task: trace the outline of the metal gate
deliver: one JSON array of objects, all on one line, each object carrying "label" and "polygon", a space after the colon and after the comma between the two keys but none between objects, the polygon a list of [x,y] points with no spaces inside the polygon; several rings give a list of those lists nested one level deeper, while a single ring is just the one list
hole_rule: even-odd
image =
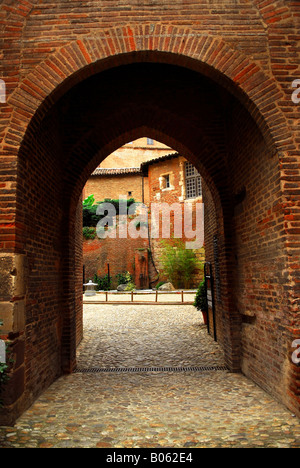
[{"label": "metal gate", "polygon": [[[212,316],[213,333],[214,339],[216,342],[217,340],[216,325],[215,312],[214,289],[214,281],[212,269],[212,264],[209,262],[205,262],[204,267],[204,273],[206,292],[207,296],[208,312],[208,316],[207,323],[208,333],[210,333],[210,316]],[[210,313],[211,310],[211,315]]]}]

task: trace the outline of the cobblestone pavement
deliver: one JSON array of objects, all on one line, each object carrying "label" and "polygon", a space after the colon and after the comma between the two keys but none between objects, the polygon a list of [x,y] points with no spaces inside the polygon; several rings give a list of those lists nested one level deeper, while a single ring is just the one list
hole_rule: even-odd
[{"label": "cobblestone pavement", "polygon": [[207,336],[207,330],[202,321],[202,315],[192,306],[165,306],[155,305],[151,306],[111,305],[93,305],[87,304],[84,308],[85,325],[84,340],[80,347],[78,354],[78,367],[117,367],[140,366],[196,366],[204,364],[213,365],[224,365],[223,353],[218,345]]},{"label": "cobblestone pavement", "polygon": [[[277,447],[300,448],[300,428],[299,419],[245,377],[225,371],[200,371],[202,372],[76,373],[58,379],[17,422],[14,428],[0,428],[0,447],[24,448],[42,448],[87,447],[110,448],[166,447],[170,448],[213,447],[237,448],[242,447]],[[91,367],[189,366],[224,365],[221,350],[208,335],[195,309],[188,306],[143,306],[113,306],[85,305],[85,336],[78,353],[78,365],[81,369]]]}]

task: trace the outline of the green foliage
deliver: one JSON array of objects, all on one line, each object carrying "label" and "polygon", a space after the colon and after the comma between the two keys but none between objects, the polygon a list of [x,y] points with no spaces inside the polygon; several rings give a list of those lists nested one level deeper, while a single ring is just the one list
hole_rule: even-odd
[{"label": "green foliage", "polygon": [[83,202],[83,208],[91,208],[95,202],[95,200],[94,195],[91,195],[87,197]]},{"label": "green foliage", "polygon": [[171,241],[161,241],[163,248],[160,260],[163,268],[163,273],[174,286],[176,288],[190,288],[193,275],[195,270],[201,268],[202,264],[198,259],[194,251],[190,249],[186,249],[185,244],[181,239],[174,239]]},{"label": "green foliage", "polygon": [[83,207],[83,227],[96,227],[97,223],[100,221],[101,217],[96,214],[97,209],[98,205],[94,205],[90,207]]},{"label": "green foliage", "polygon": [[207,295],[205,283],[205,280],[203,280],[199,285],[196,295],[194,305],[198,311],[199,310],[206,312],[208,311]]},{"label": "green foliage", "polygon": [[4,363],[0,363],[0,393],[3,385],[3,384],[7,382],[9,378],[6,372],[8,369],[8,364]]},{"label": "green foliage", "polygon": [[127,213],[128,208],[136,202],[133,198],[121,200],[117,199],[111,199],[107,198],[102,201],[95,203],[93,194],[91,196],[84,200],[83,205],[83,227],[96,227],[99,221],[104,218],[107,214],[107,212],[104,213],[104,215],[97,215],[98,206],[104,203],[109,203],[114,206],[116,211],[116,215],[120,215],[120,205],[122,210]]},{"label": "green foliage", "polygon": [[111,277],[110,279],[107,273],[105,276],[101,277],[96,274],[94,276],[93,282],[97,284],[98,284],[98,290],[104,291],[108,291],[111,290]]},{"label": "green foliage", "polygon": [[120,213],[120,209],[124,212],[126,211],[127,214],[128,209],[132,204],[136,203],[134,199],[133,198],[127,199],[111,199],[107,198],[103,200],[105,201],[97,202],[97,206],[102,204],[105,203],[109,203],[113,205],[116,211],[116,215],[119,215]]},{"label": "green foliage", "polygon": [[132,291],[136,289],[136,287],[134,283],[133,282],[129,282],[127,285],[127,288],[126,286],[125,291]]},{"label": "green foliage", "polygon": [[96,238],[96,232],[95,228],[91,227],[83,227],[83,237],[88,240],[91,239],[93,239],[92,240]]},{"label": "green foliage", "polygon": [[160,289],[158,288],[163,285],[164,283],[165,285],[165,281],[161,281],[156,285],[156,289]]},{"label": "green foliage", "polygon": [[128,271],[123,273],[119,273],[116,275],[117,283],[118,285],[125,284],[133,283],[133,279],[131,274]]}]

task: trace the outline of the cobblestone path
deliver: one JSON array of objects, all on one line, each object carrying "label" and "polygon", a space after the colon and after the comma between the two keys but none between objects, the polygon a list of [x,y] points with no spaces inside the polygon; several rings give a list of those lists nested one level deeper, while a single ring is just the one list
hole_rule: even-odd
[{"label": "cobblestone path", "polygon": [[[107,447],[117,448],[160,447],[176,448],[207,447],[295,447],[300,448],[300,427],[298,419],[266,393],[242,375],[221,371],[203,371],[199,372],[146,372],[122,373],[108,372],[90,373],[81,372],[58,379],[17,422],[14,428],[0,428],[0,447],[22,448]],[[192,306],[103,306],[89,304],[84,307],[85,337],[78,352],[78,367],[83,370],[89,368],[151,367],[220,366],[224,365],[222,353],[218,345],[208,336],[199,316]]]}]

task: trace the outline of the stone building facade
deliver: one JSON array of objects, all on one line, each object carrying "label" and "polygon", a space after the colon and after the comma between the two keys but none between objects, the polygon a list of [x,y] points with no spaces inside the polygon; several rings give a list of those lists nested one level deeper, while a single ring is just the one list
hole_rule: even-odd
[{"label": "stone building facade", "polygon": [[205,236],[206,257],[219,281],[215,292],[218,335],[229,370],[243,373],[299,415],[300,402],[299,385],[300,368],[292,358],[296,340],[300,339],[299,284],[300,221],[299,214],[300,143],[299,134],[299,25],[300,3],[294,0],[171,0],[128,1],[94,0],[87,2],[55,0],[2,0],[0,16],[1,59],[0,75],[5,85],[5,99],[1,96],[0,113],[0,309],[4,324],[1,328],[1,338],[9,339],[14,361],[3,397],[5,406],[1,411],[0,424],[11,423],[59,376],[76,368],[76,347],[82,336],[82,238],[80,202],[83,188],[90,175],[107,156],[126,143],[146,135],[174,149],[197,167],[205,182],[206,229]]}]

